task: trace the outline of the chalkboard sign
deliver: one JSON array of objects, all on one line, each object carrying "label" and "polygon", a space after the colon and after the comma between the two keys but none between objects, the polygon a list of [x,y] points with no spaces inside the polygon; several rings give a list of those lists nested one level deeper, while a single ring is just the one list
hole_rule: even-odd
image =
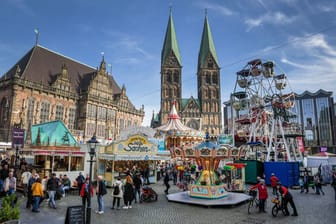
[{"label": "chalkboard sign", "polygon": [[71,206],[67,208],[66,218],[65,220],[65,224],[84,224],[84,210],[83,206]]}]

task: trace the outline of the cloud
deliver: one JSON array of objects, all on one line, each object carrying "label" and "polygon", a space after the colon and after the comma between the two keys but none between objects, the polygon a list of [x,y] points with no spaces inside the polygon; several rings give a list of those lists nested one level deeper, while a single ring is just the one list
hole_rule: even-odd
[{"label": "cloud", "polygon": [[[288,56],[282,58],[281,62],[287,65],[291,70],[287,73],[291,75],[290,82],[295,88],[295,90],[306,91],[304,90],[316,91],[321,88],[329,91],[334,89],[336,84],[336,51],[335,47],[328,43],[324,35],[318,34],[305,38],[290,38],[293,40],[300,40],[295,42],[295,44],[291,45],[293,48]],[[300,52],[297,54],[293,52]]]},{"label": "cloud", "polygon": [[197,6],[203,9],[206,9],[214,11],[222,15],[226,16],[230,16],[234,14],[235,14],[235,12],[228,8],[220,4],[213,3],[202,1],[196,3]]},{"label": "cloud", "polygon": [[261,26],[265,24],[282,25],[292,23],[296,18],[295,16],[291,17],[289,17],[281,12],[269,12],[257,18],[251,19],[253,18],[249,18],[245,20],[245,24],[249,27],[247,27],[247,31],[249,31],[253,29],[254,28]]},{"label": "cloud", "polygon": [[155,60],[156,57],[146,50],[141,41],[138,41],[142,39],[138,37],[131,36],[128,34],[116,31],[104,31],[109,37],[105,39],[111,40],[103,45],[107,48],[113,49],[120,54],[119,58],[117,61],[121,63],[128,63],[137,64],[142,63],[146,60]]}]

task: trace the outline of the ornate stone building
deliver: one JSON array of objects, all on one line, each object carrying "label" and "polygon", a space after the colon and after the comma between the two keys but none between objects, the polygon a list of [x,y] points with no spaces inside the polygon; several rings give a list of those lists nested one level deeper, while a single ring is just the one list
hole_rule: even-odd
[{"label": "ornate stone building", "polygon": [[11,132],[13,127],[20,127],[26,130],[28,144],[29,142],[31,125],[54,120],[62,120],[71,132],[75,136],[84,141],[88,139],[95,133],[98,139],[103,140],[111,140],[116,139],[122,129],[131,126],[140,126],[143,120],[144,114],[144,106],[137,110],[127,97],[125,86],[119,87],[112,75],[107,72],[106,68],[106,64],[103,57],[98,69],[94,68],[52,51],[39,45],[36,45],[26,54],[6,73],[0,79],[0,141],[8,142],[11,141]]},{"label": "ornate stone building", "polygon": [[220,68],[210,28],[207,15],[205,17],[202,38],[198,57],[197,78],[197,83],[198,98],[191,97],[189,98],[182,98],[182,64],[172,16],[170,12],[161,58],[161,104],[160,111],[158,115],[153,114],[151,125],[153,127],[157,127],[166,123],[171,107],[173,101],[176,101],[176,109],[181,117],[181,121],[187,126],[202,131],[208,131],[210,135],[216,136],[221,133],[222,124],[221,119],[221,100],[220,77]]}]

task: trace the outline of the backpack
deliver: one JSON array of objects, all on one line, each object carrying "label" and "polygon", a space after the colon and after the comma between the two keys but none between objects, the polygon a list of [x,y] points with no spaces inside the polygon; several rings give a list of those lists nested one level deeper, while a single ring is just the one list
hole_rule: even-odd
[{"label": "backpack", "polygon": [[117,184],[114,188],[113,195],[118,195],[120,193],[119,184]]}]

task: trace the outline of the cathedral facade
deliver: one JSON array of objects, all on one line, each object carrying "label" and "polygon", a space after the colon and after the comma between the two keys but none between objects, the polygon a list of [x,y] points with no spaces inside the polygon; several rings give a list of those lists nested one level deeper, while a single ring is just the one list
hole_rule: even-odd
[{"label": "cathedral facade", "polygon": [[187,126],[200,131],[206,131],[213,136],[217,136],[221,133],[222,125],[221,100],[220,68],[207,16],[205,16],[203,31],[198,57],[197,76],[197,90],[198,98],[191,97],[187,98],[182,98],[182,65],[180,52],[173,22],[172,13],[170,14],[161,56],[161,95],[160,110],[159,114],[153,114],[151,126],[156,127],[167,123],[169,113],[173,102],[176,102],[176,109],[181,117],[181,121]]},{"label": "cathedral facade", "polygon": [[95,134],[98,140],[113,140],[117,138],[122,129],[131,126],[140,126],[143,120],[144,114],[144,107],[136,109],[127,96],[125,86],[119,87],[112,75],[107,72],[106,68],[106,64],[103,56],[99,68],[94,68],[62,55],[39,45],[35,45],[32,49],[25,54],[11,69],[0,78],[0,142],[10,142],[12,137],[12,131],[13,127],[22,128],[26,130],[26,142],[30,142],[30,130],[32,125],[55,120],[61,120],[78,140],[85,141],[89,139]]}]

